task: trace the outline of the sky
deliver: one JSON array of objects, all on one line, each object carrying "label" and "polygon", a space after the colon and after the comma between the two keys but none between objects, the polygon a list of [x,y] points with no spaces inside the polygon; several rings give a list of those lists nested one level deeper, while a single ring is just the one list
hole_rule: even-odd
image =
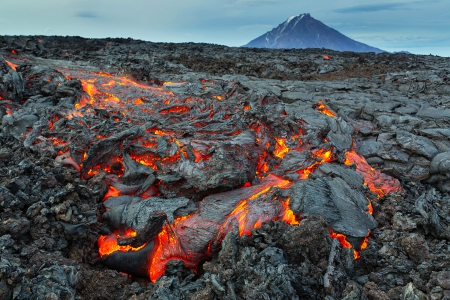
[{"label": "sky", "polygon": [[282,23],[290,16],[309,12],[312,17],[337,30],[343,34],[360,42],[388,51],[408,51],[415,54],[430,54],[450,57],[450,0],[419,0],[415,1],[395,0],[324,0],[318,1],[296,0],[167,0],[161,1],[145,0],[0,0],[0,35],[74,35],[91,38],[120,37],[138,39],[155,42],[201,42],[235,46],[244,45]]}]

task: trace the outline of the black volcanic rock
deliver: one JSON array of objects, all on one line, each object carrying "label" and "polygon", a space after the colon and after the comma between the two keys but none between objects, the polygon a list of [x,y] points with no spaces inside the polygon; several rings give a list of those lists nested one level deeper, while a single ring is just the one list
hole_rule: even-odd
[{"label": "black volcanic rock", "polygon": [[329,27],[317,20],[311,17],[309,13],[305,13],[297,16],[292,16],[275,28],[268,32],[244,45],[244,47],[265,48],[325,48],[340,51],[365,52],[372,52],[379,53],[384,52],[383,50],[361,43],[347,37],[336,30]]}]

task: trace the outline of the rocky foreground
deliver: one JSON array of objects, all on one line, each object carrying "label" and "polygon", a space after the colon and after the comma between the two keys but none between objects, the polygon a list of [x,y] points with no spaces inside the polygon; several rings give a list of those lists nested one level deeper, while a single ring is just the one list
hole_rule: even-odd
[{"label": "rocky foreground", "polygon": [[[0,299],[450,299],[450,58],[401,54],[370,54],[343,53],[320,49],[294,50],[275,50],[236,48],[205,44],[176,44],[154,43],[124,39],[85,39],[77,37],[0,37],[0,114],[1,120],[0,151]],[[278,221],[265,223],[248,236],[240,237],[238,231],[231,231],[222,242],[222,249],[212,259],[201,264],[195,273],[176,260],[170,263],[164,276],[152,283],[146,278],[132,277],[105,267],[98,253],[97,238],[105,232],[102,217],[104,210],[102,201],[108,189],[103,172],[82,180],[78,170],[57,153],[64,146],[51,143],[54,133],[45,130],[33,136],[44,115],[73,107],[83,97],[82,85],[76,78],[65,78],[57,68],[78,69],[122,75],[145,84],[178,95],[206,98],[238,94],[240,103],[257,116],[262,102],[279,114],[283,111],[289,119],[299,121],[315,135],[303,139],[314,144],[317,136],[329,137],[335,148],[343,141],[331,134],[342,131],[354,141],[353,147],[374,168],[399,180],[403,190],[391,193],[372,201],[373,215],[378,225],[370,234],[367,248],[360,250],[360,259],[354,260],[353,251],[330,237],[331,216],[312,214],[303,215],[299,227]],[[333,123],[317,110],[319,103],[325,103],[340,121]],[[63,121],[50,126],[64,128]],[[37,142],[48,146],[36,148]],[[319,168],[316,173],[328,171]]]}]

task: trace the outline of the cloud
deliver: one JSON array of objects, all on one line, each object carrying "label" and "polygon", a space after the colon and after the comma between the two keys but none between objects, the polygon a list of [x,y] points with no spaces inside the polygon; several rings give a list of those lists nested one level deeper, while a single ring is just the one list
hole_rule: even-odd
[{"label": "cloud", "polygon": [[99,17],[97,13],[93,12],[85,11],[83,12],[79,12],[74,15],[75,17],[82,18],[88,18],[90,19],[97,18]]},{"label": "cloud", "polygon": [[402,8],[407,4],[405,3],[396,2],[396,3],[374,4],[360,5],[352,6],[344,8],[339,9],[335,9],[334,12],[341,13],[350,13],[367,12],[371,12],[387,10],[397,10]]},{"label": "cloud", "polygon": [[335,12],[340,13],[350,13],[371,12],[391,10],[408,10],[413,9],[415,5],[425,4],[428,5],[434,5],[441,2],[441,0],[433,0],[435,1],[427,0],[419,0],[415,1],[402,2],[382,3],[357,5],[339,9],[332,10]]},{"label": "cloud", "polygon": [[[375,35],[366,35],[362,33],[359,35],[353,35],[350,37],[364,43],[369,43],[387,51],[395,51],[406,50],[415,53],[425,53],[425,50],[418,52],[417,49],[441,49],[438,51],[431,51],[431,53],[438,53],[441,55],[449,56],[450,52],[449,44],[450,36],[445,36],[435,37],[427,35],[392,34],[386,36],[385,34],[381,35],[373,34]],[[448,51],[444,52],[445,47]],[[412,51],[413,47],[416,50]]]}]

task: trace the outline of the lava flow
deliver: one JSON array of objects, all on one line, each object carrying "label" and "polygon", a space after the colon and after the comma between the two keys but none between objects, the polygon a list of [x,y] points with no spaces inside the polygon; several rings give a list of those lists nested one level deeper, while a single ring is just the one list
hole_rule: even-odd
[{"label": "lava flow", "polygon": [[[229,232],[235,230],[240,235],[250,235],[252,230],[269,221],[282,221],[292,225],[300,225],[301,214],[295,214],[291,207],[290,187],[298,181],[314,180],[311,175],[323,164],[338,163],[339,154],[333,145],[319,134],[309,135],[304,121],[295,119],[282,108],[277,115],[272,113],[282,103],[261,98],[258,105],[250,104],[236,92],[236,83],[229,82],[229,93],[199,97],[176,95],[167,88],[181,88],[187,85],[185,81],[175,82],[164,81],[161,86],[149,86],[126,77],[100,72],[60,69],[62,75],[56,86],[79,79],[82,87],[81,95],[72,108],[63,108],[50,117],[48,130],[53,134],[47,138],[35,139],[30,144],[43,150],[50,145],[65,155],[58,162],[80,171],[83,180],[103,175],[109,188],[104,197],[105,212],[103,220],[109,227],[111,234],[98,238],[99,254],[106,261],[111,258],[109,266],[121,270],[121,258],[132,253],[143,253],[144,258],[141,263],[151,280],[155,281],[164,274],[167,264],[174,260],[183,261],[185,267],[194,269],[203,261],[209,259],[220,250],[221,242]],[[353,151],[347,151],[345,165],[355,164],[357,170],[364,178],[369,189],[380,196],[399,189],[399,182],[370,167],[363,158]],[[356,260],[363,245],[355,247],[348,242],[345,235],[331,231],[330,236],[339,240],[343,247],[353,247]],[[314,107],[328,118],[335,118],[336,114],[321,101]],[[61,133],[66,131],[83,132],[77,139]],[[215,81],[201,80],[203,92]],[[281,168],[293,168],[291,177],[281,173]],[[301,165],[297,168],[283,165],[286,161]],[[138,215],[147,214],[148,220],[142,217],[134,219]],[[370,219],[371,207],[370,201],[367,208]],[[263,118],[259,117],[262,112],[267,115]],[[28,139],[38,135],[33,133]]]}]

